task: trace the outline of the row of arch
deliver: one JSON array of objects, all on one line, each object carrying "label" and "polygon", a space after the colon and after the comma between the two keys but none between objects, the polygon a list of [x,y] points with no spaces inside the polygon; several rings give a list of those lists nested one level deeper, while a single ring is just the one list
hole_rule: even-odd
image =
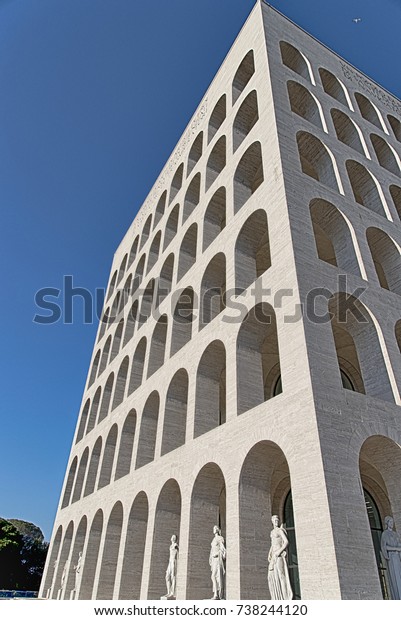
[{"label": "row of arch", "polygon": [[[315,86],[316,84],[311,64],[307,57],[290,43],[281,40],[280,48],[283,64]],[[320,67],[318,71],[324,91],[336,100],[353,112],[355,111],[349,92],[343,83],[333,74],[325,68]],[[355,91],[355,99],[361,116],[386,134],[390,135],[383,117],[377,106],[373,103],[364,95]],[[401,142],[401,124],[400,120],[391,114],[387,114],[388,121],[395,138],[398,142]]]}]

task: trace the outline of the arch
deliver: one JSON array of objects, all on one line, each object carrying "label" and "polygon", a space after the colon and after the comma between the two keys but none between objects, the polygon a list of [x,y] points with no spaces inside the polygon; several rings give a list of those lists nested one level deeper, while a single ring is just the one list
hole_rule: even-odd
[{"label": "arch", "polygon": [[157,225],[163,216],[165,211],[167,195],[167,190],[165,190],[161,196],[157,204],[155,211],[153,229],[155,229]]},{"label": "arch", "polygon": [[79,600],[92,600],[94,582],[99,555],[99,551],[103,527],[103,512],[99,509],[96,513],[92,522],[88,538],[88,543],[84,559],[81,584],[79,595]]},{"label": "arch", "polygon": [[314,84],[315,84],[313,77],[310,63],[304,54],[292,45],[284,41],[280,41],[280,50],[283,64],[302,77]]},{"label": "arch", "polygon": [[348,223],[342,213],[333,204],[321,199],[315,199],[310,202],[310,212],[317,252],[319,259],[324,261],[345,271],[359,276],[361,275],[351,232]]},{"label": "arch", "polygon": [[153,600],[160,598],[160,593],[165,591],[166,586],[165,581],[165,568],[168,564],[169,560],[169,549],[171,537],[173,534],[177,536],[178,545],[179,544],[181,513],[181,495],[178,483],[174,480],[170,478],[164,485],[159,495],[156,507],[152,546],[148,593],[148,599]]},{"label": "arch", "polygon": [[372,144],[376,154],[379,164],[388,171],[398,176],[401,176],[400,160],[398,156],[394,150],[384,139],[379,136],[375,134],[371,134],[370,136]]},{"label": "arch", "polygon": [[123,519],[123,508],[121,502],[117,501],[113,508],[108,521],[102,558],[96,600],[108,600],[113,599],[114,588],[116,575]]},{"label": "arch", "polygon": [[82,439],[84,435],[87,422],[88,415],[90,407],[90,399],[87,399],[85,403],[84,407],[82,411],[76,440],[75,444],[76,443],[77,443]]},{"label": "arch", "polygon": [[165,353],[167,334],[168,324],[167,315],[163,314],[159,319],[154,329],[151,341],[148,365],[147,374],[147,379],[158,370],[163,365],[165,357]]},{"label": "arch", "polygon": [[395,137],[397,141],[401,142],[401,124],[400,120],[393,116],[389,114],[388,113],[387,118],[388,120]]},{"label": "arch", "polygon": [[137,321],[138,305],[138,300],[135,300],[132,305],[130,310],[128,314],[125,332],[124,336],[123,347],[132,339],[134,333],[135,327]]},{"label": "arch", "polygon": [[90,448],[86,447],[82,455],[78,469],[77,476],[75,481],[74,490],[72,495],[72,499],[71,504],[79,500],[80,500],[83,488],[84,481],[89,457],[89,449]]},{"label": "arch", "polygon": [[242,156],[237,166],[234,176],[234,213],[237,213],[239,210],[258,188],[262,183],[264,179],[262,157],[261,146],[260,142],[254,142],[245,152]]},{"label": "arch", "polygon": [[349,95],[347,90],[343,83],[334,75],[328,70],[323,68],[319,68],[319,72],[323,88],[325,92],[338,101],[352,110],[352,106],[351,104]]},{"label": "arch", "polygon": [[112,407],[112,411],[122,403],[124,399],[127,379],[129,363],[129,357],[125,356],[122,362],[118,371],[113,400]]},{"label": "arch", "polygon": [[183,163],[181,163],[174,175],[170,188],[169,200],[169,204],[172,204],[171,203],[175,197],[182,186],[183,176]]},{"label": "arch", "polygon": [[137,235],[132,244],[130,251],[128,263],[128,268],[131,266],[135,259],[137,255],[138,248],[139,242],[139,235]]},{"label": "arch", "polygon": [[[336,293],[329,301],[328,307],[331,317],[331,324],[339,371],[339,381],[341,380],[343,388],[366,394],[394,403],[394,399],[384,358],[376,327],[371,315],[359,300],[344,293]],[[351,311],[349,309],[351,299],[353,303]]]},{"label": "arch", "polygon": [[97,389],[95,394],[93,398],[91,407],[86,430],[86,434],[93,430],[96,424],[97,417],[101,396],[102,390],[100,386]]},{"label": "arch", "polygon": [[401,187],[394,185],[390,185],[389,190],[395,207],[397,211],[398,215],[401,221]]},{"label": "arch", "polygon": [[156,235],[150,247],[147,268],[147,273],[149,273],[158,260],[161,242],[161,230]]},{"label": "arch", "polygon": [[203,150],[203,132],[200,132],[194,141],[189,152],[187,166],[187,176],[189,176],[192,171],[201,157]]},{"label": "arch", "polygon": [[113,325],[120,311],[121,296],[121,292],[117,290],[117,292],[111,307],[110,314],[108,318],[107,328],[108,328],[112,325]]},{"label": "arch", "polygon": [[249,311],[242,323],[237,336],[237,415],[241,414],[278,395],[275,389],[276,384],[281,375],[276,316],[274,310],[269,303],[259,303]]},{"label": "arch", "polygon": [[333,108],[331,111],[331,115],[336,133],[338,139],[348,146],[361,154],[370,158],[364,140],[363,135],[360,129],[352,119],[348,115],[341,111]]},{"label": "arch", "polygon": [[131,368],[130,381],[128,391],[128,395],[132,394],[142,383],[146,353],[147,343],[146,337],[143,337],[139,342],[135,351],[133,359]]},{"label": "arch", "polygon": [[101,350],[99,349],[96,355],[92,365],[91,372],[88,384],[89,388],[94,382],[96,378],[100,360]]},{"label": "arch", "polygon": [[144,246],[149,237],[152,221],[152,215],[150,214],[147,219],[142,230],[140,245],[140,249]]},{"label": "arch", "polygon": [[177,232],[178,225],[179,219],[179,205],[177,204],[173,209],[168,218],[166,225],[164,236],[164,240],[163,251],[167,248],[174,238]]},{"label": "arch", "polygon": [[197,250],[197,232],[198,228],[196,223],[193,223],[188,229],[183,238],[180,248],[178,263],[177,283],[195,263]]},{"label": "arch", "polygon": [[189,380],[187,370],[181,369],[176,372],[171,381],[168,389],[166,397],[164,421],[161,454],[163,455],[185,444],[187,412],[188,396],[188,386]]},{"label": "arch", "polygon": [[219,340],[215,340],[209,344],[203,353],[198,365],[196,379],[195,411],[194,438],[199,436],[225,423],[226,419],[226,352],[224,344]]},{"label": "arch", "polygon": [[98,490],[106,486],[110,483],[114,460],[118,434],[118,428],[116,423],[111,428],[108,434],[103,453],[102,465],[101,467],[98,485]]},{"label": "arch", "polygon": [[224,228],[226,224],[226,187],[220,187],[213,195],[209,203],[205,213],[203,225],[203,251],[213,242]]},{"label": "arch", "polygon": [[108,378],[104,388],[102,400],[100,408],[99,415],[98,424],[104,419],[106,418],[109,412],[109,408],[110,404],[114,380],[114,373],[111,373]]},{"label": "arch", "polygon": [[74,525],[71,520],[66,530],[61,548],[60,555],[58,559],[57,570],[54,584],[52,594],[52,598],[65,599],[65,585],[63,589],[62,586],[61,581],[64,568],[68,566],[68,560],[70,552],[74,531]]},{"label": "arch", "polygon": [[240,145],[259,119],[258,108],[257,94],[256,90],[252,90],[246,97],[240,107],[235,117],[232,130],[233,134],[233,152],[235,152]]},{"label": "arch", "polygon": [[84,494],[84,498],[94,492],[95,487],[96,483],[98,470],[102,448],[102,438],[99,436],[93,448],[90,461],[88,472],[85,485]]},{"label": "arch", "polygon": [[183,223],[187,220],[199,203],[200,198],[200,194],[201,174],[197,173],[193,178],[189,185],[188,189],[185,195],[184,201],[183,214]]},{"label": "arch", "polygon": [[399,319],[396,324],[395,327],[395,335],[399,351],[401,354],[401,319]]},{"label": "arch", "polygon": [[141,308],[139,316],[138,325],[139,329],[148,319],[152,313],[154,293],[155,284],[155,280],[152,278],[148,283],[142,295],[142,301]]},{"label": "arch", "polygon": [[254,56],[253,50],[249,50],[241,62],[234,76],[232,84],[232,104],[233,106],[243,91],[250,80],[255,71]]},{"label": "arch", "polygon": [[[289,467],[285,455],[278,445],[270,441],[259,441],[249,451],[242,465],[238,487],[239,493],[240,587],[240,599],[270,599],[270,595],[266,575],[267,560],[270,547],[270,532],[272,528],[271,517],[276,513],[283,521],[283,514],[280,514],[286,495],[291,487]],[[287,549],[287,553],[291,553],[291,549]]]},{"label": "arch", "polygon": [[132,275],[129,275],[124,285],[122,293],[121,306],[121,308],[124,308],[129,299],[132,294]]},{"label": "arch", "polygon": [[324,184],[328,187],[338,192],[339,188],[337,176],[334,167],[334,159],[323,142],[310,133],[300,131],[297,134],[297,142],[302,171],[305,174]]},{"label": "arch", "polygon": [[117,269],[114,273],[110,282],[109,288],[107,296],[106,301],[108,301],[112,295],[115,289],[118,274],[118,270]]},{"label": "arch", "polygon": [[226,137],[222,136],[216,143],[213,148],[211,152],[207,161],[206,170],[206,178],[205,187],[206,191],[207,191],[225,167],[226,163]]},{"label": "arch", "polygon": [[192,334],[192,327],[194,319],[193,309],[194,307],[194,292],[192,287],[187,287],[181,294],[174,308],[170,355],[172,356],[180,350],[185,344],[191,340]]},{"label": "arch", "polygon": [[260,209],[252,213],[253,214],[246,220],[239,233],[236,241],[235,250],[235,277],[236,293],[242,292],[271,266],[271,258],[269,236],[267,217],[264,210]]},{"label": "arch", "polygon": [[108,307],[104,312],[101,318],[100,323],[100,328],[98,338],[98,342],[101,340],[104,335],[109,323],[110,317],[110,307]]},{"label": "arch", "polygon": [[142,414],[136,462],[136,469],[138,469],[153,461],[155,454],[157,427],[159,411],[159,403],[160,399],[157,391],[153,391],[148,398],[144,406]]},{"label": "arch", "polygon": [[63,533],[63,529],[61,525],[60,525],[57,530],[52,542],[51,551],[49,550],[47,565],[47,570],[42,589],[41,593],[42,597],[50,598],[54,598],[52,590],[53,583],[54,577],[55,569],[58,564],[58,557],[60,549],[61,541]]},{"label": "arch", "polygon": [[369,247],[375,267],[378,279],[381,287],[398,294],[401,295],[401,262],[400,251],[391,238],[384,232],[377,228],[369,227],[366,232],[366,235]]},{"label": "arch", "polygon": [[99,372],[98,376],[100,376],[107,366],[108,362],[108,359],[112,341],[112,337],[113,336],[109,335],[103,348],[101,360],[99,368]]},{"label": "arch", "polygon": [[[73,548],[69,563],[69,568],[65,591],[64,599],[69,600],[72,598],[77,600],[79,592],[79,583],[76,578],[75,567],[78,563],[79,557],[79,553],[83,551],[86,537],[87,527],[87,517],[83,516],[80,521],[76,533]],[[78,586],[78,591],[75,590],[76,586]]]},{"label": "arch", "polygon": [[369,99],[360,93],[356,92],[355,94],[355,98],[362,117],[366,120],[380,129],[384,131],[384,124],[381,119],[381,115],[376,107]]},{"label": "arch", "polygon": [[119,268],[117,280],[117,284],[121,281],[124,275],[128,258],[128,256],[129,255],[125,254]]},{"label": "arch", "polygon": [[77,456],[75,456],[70,466],[63,497],[61,508],[63,508],[69,505],[72,491],[75,479],[76,472],[78,464],[78,460]]},{"label": "arch", "polygon": [[296,114],[321,129],[327,130],[324,120],[323,113],[320,103],[314,95],[306,88],[297,82],[291,80],[287,82],[287,87],[291,110]]},{"label": "arch", "polygon": [[203,327],[214,319],[225,307],[226,281],[226,259],[224,253],[219,253],[215,255],[206,268],[201,282],[200,297],[199,329],[203,329]]},{"label": "arch", "polygon": [[141,284],[144,272],[146,254],[143,254],[140,259],[137,265],[135,273],[134,278],[132,289],[132,295],[136,292],[140,285]]},{"label": "arch", "polygon": [[124,319],[122,319],[119,323],[116,330],[114,337],[110,355],[110,362],[113,361],[118,354],[120,350],[122,339],[123,332],[124,328]]},{"label": "arch", "polygon": [[219,466],[214,463],[208,463],[200,471],[196,479],[192,490],[191,503],[189,535],[187,582],[186,600],[200,600],[210,598],[211,586],[209,560],[210,544],[213,537],[213,527],[216,525],[220,527],[224,538],[226,537],[226,520],[225,481],[224,476]]},{"label": "arch", "polygon": [[217,132],[224,121],[226,117],[226,96],[222,95],[216,104],[212,112],[209,120],[208,129],[208,144]]},{"label": "arch", "polygon": [[174,255],[172,252],[167,258],[164,263],[160,272],[158,287],[157,298],[155,304],[156,307],[170,294],[172,285],[174,269]]},{"label": "arch", "polygon": [[137,419],[136,411],[132,409],[127,416],[124,423],[121,434],[118,456],[116,468],[115,481],[130,473],[136,427]]},{"label": "arch", "polygon": [[130,511],[127,528],[126,540],[124,552],[120,585],[119,599],[124,600],[136,600],[140,599],[145,547],[147,535],[147,529],[149,508],[146,494],[142,491],[136,496]]},{"label": "arch", "polygon": [[349,159],[346,163],[346,167],[354,198],[357,203],[366,207],[379,215],[386,217],[381,197],[378,188],[378,183],[371,173],[360,163]]}]

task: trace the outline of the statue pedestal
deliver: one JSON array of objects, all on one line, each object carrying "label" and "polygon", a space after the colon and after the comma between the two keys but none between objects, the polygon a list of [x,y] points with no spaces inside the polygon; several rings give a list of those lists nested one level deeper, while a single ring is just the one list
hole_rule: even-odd
[{"label": "statue pedestal", "polygon": [[160,600],[176,600],[176,597],[172,595],[165,595],[160,597]]}]

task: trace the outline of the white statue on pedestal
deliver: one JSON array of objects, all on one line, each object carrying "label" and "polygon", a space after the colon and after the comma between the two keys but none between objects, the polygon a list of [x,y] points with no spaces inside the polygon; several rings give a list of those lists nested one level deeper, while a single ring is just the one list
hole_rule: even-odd
[{"label": "white statue on pedestal", "polygon": [[72,590],[70,594],[70,598],[71,600],[75,600],[78,591],[81,573],[82,563],[82,551],[80,551],[78,555],[78,558],[77,563],[74,567],[75,574],[75,578],[74,589]]},{"label": "white statue on pedestal", "polygon": [[392,600],[401,600],[401,539],[398,533],[394,529],[394,521],[392,516],[386,516],[384,520],[385,524],[385,529],[381,536],[381,552],[387,567],[387,580]]},{"label": "white statue on pedestal", "polygon": [[165,596],[161,597],[162,600],[174,600],[175,598],[176,583],[177,569],[178,553],[179,549],[176,535],[171,536],[171,544],[169,548],[169,561],[166,572],[165,581],[166,581],[167,593]]},{"label": "white statue on pedestal", "polygon": [[279,526],[279,518],[275,514],[272,518],[273,529],[270,534],[271,538],[271,546],[268,557],[269,566],[268,567],[268,584],[271,597],[272,600],[292,600],[293,595],[289,577],[286,554],[286,550],[289,544],[286,532],[284,528]]},{"label": "white statue on pedestal", "polygon": [[209,562],[211,569],[211,578],[213,586],[213,595],[212,600],[223,600],[225,596],[225,567],[226,551],[224,543],[224,539],[221,535],[221,531],[219,527],[215,525],[213,529],[214,537],[211,543],[211,549],[209,558]]}]

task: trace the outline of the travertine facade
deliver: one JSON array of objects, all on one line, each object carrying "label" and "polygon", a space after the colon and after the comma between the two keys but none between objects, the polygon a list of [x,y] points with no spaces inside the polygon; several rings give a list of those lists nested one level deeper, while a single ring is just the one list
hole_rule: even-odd
[{"label": "travertine facade", "polygon": [[[268,599],[267,566],[272,513],[286,523],[290,540],[289,563],[294,594],[305,599],[377,599],[386,596],[385,576],[374,550],[385,515],[390,513],[401,530],[401,411],[400,407],[401,369],[401,103],[262,1],[257,3],[165,168],[115,254],[104,311],[106,319],[100,325],[55,524],[41,594],[70,599],[78,556],[83,551],[78,597],[82,599],[151,599],[163,596],[171,535],[179,536],[177,599],[204,599],[213,596],[208,559],[214,524],[220,525],[226,544],[226,596],[231,599]],[[61,593],[61,575],[67,562],[67,576]]]}]

